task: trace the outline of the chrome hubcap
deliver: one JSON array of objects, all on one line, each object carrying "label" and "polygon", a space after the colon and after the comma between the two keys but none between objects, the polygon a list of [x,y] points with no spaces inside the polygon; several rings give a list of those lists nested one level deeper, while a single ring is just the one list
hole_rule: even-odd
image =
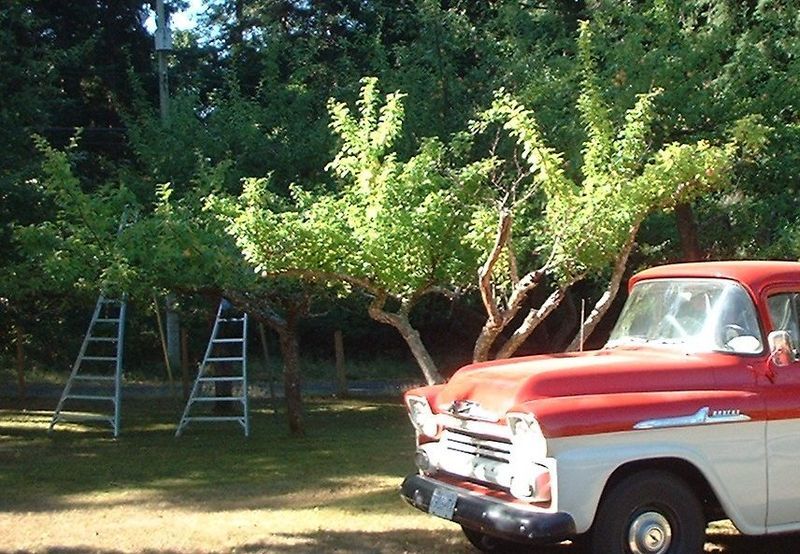
[{"label": "chrome hubcap", "polygon": [[671,543],[672,535],[670,524],[664,516],[656,512],[645,512],[636,517],[629,529],[628,539],[630,550],[632,554],[663,554],[667,552]]}]

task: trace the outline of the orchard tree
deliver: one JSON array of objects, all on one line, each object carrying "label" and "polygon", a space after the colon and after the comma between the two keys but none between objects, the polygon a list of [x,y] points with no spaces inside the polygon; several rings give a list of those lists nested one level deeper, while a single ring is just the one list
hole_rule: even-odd
[{"label": "orchard tree", "polygon": [[344,103],[330,101],[331,126],[341,141],[341,148],[329,167],[340,185],[336,192],[314,194],[294,186],[289,200],[269,192],[266,179],[249,180],[237,204],[226,200],[218,205],[245,256],[264,275],[292,275],[311,281],[339,283],[367,292],[372,298],[367,311],[374,320],[394,327],[403,336],[429,384],[443,381],[434,362],[409,318],[417,302],[428,294],[454,294],[458,287],[467,281],[477,262],[478,252],[464,239],[472,222],[471,202],[492,161],[457,166],[451,162],[459,159],[465,148],[463,141],[448,147],[436,139],[424,140],[416,155],[402,162],[391,148],[401,132],[403,117],[402,93],[389,94],[382,104],[375,79],[364,79],[356,116]]},{"label": "orchard tree", "polygon": [[[514,320],[535,288],[550,276],[554,290],[541,305],[530,308],[520,325],[497,351],[497,358],[510,357],[564,298],[568,288],[582,278],[610,273],[607,287],[584,324],[589,335],[606,312],[617,292],[640,225],[650,212],[673,207],[726,185],[740,146],[758,147],[764,144],[766,130],[752,118],[738,123],[730,142],[717,146],[703,140],[687,144],[669,143],[653,153],[649,140],[658,90],[638,96],[635,106],[626,112],[623,124],[616,130],[610,109],[600,93],[588,24],[582,23],[579,41],[579,54],[583,75],[578,107],[587,135],[583,150],[583,161],[576,178],[568,177],[563,156],[547,145],[531,111],[502,91],[474,129],[484,132],[490,123],[498,123],[518,144],[524,164],[520,172],[527,180],[518,177],[499,203],[499,218],[494,243],[478,273],[481,295],[488,317],[473,351],[476,362],[490,358],[492,347],[504,329]],[[538,234],[539,264],[520,276],[521,261],[512,241],[514,236]],[[524,186],[535,188],[543,197],[541,220],[515,216],[533,193]],[[578,348],[578,336],[568,348]]]},{"label": "orchard tree", "polygon": [[41,138],[37,142],[44,159],[41,181],[36,183],[57,208],[57,217],[51,221],[16,228],[16,243],[26,262],[0,273],[0,282],[4,290],[15,291],[8,301],[20,305],[42,294],[76,294],[93,295],[102,290],[111,294],[125,292],[147,303],[155,295],[174,290],[184,295],[201,295],[227,298],[275,331],[279,338],[285,368],[284,375],[289,429],[294,436],[304,434],[297,328],[298,323],[308,313],[312,299],[320,292],[291,280],[264,280],[253,272],[215,214],[205,209],[205,196],[222,185],[228,164],[202,171],[192,178],[190,191],[177,199],[170,184],[158,185],[153,205],[141,205],[128,189],[118,184],[107,184],[91,194],[84,191],[70,164],[69,153],[52,148]]}]

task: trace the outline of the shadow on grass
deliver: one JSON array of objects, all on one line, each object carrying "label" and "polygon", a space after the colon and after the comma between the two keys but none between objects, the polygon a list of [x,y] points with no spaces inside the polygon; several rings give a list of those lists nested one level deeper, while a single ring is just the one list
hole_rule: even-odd
[{"label": "shadow on grass", "polygon": [[[292,535],[274,534],[274,541],[247,543],[229,547],[231,552],[254,554],[266,553],[277,554],[307,554],[323,552],[336,552],[342,554],[385,554],[445,552],[453,554],[473,554],[478,551],[471,547],[458,531],[447,532],[415,529],[405,529],[382,532],[345,532],[325,531]],[[800,546],[800,537],[755,538],[738,535],[718,535],[710,534],[706,552],[721,552],[733,554],[795,554]],[[62,547],[54,546],[44,550],[36,550],[42,553],[76,554],[81,553],[104,554],[122,554],[123,551],[111,549],[94,549],[90,547]],[[538,547],[528,550],[531,554],[574,554],[583,553],[581,549],[568,543]],[[143,554],[183,554],[185,550],[155,549],[142,549]],[[0,550],[0,554],[24,554],[25,550]],[[209,551],[197,546],[192,552],[202,553]]]},{"label": "shadow on grass", "polygon": [[[478,553],[457,530],[448,532],[414,529],[405,529],[380,532],[347,532],[325,531],[292,535],[275,533],[273,541],[242,544],[225,548],[231,552],[253,554],[267,553],[274,554],[315,554],[327,552],[335,552],[341,554],[404,554],[448,552],[450,554],[473,554]],[[94,554],[122,554],[122,551],[105,549],[89,549],[78,547],[52,547],[36,552],[67,554],[89,553]],[[543,554],[566,554],[573,551],[570,546],[556,545],[535,550]],[[161,550],[145,549],[140,552],[147,554],[185,554],[180,550]],[[0,554],[21,554],[26,551],[0,549]],[[198,553],[211,552],[201,548],[191,550]]]},{"label": "shadow on grass", "polygon": [[[52,407],[42,403],[23,410],[4,400],[0,421],[0,511],[44,513],[66,509],[97,508],[155,501],[165,506],[186,507],[205,513],[245,509],[305,509],[319,507],[337,508],[355,518],[360,513],[408,514],[412,510],[399,499],[397,489],[404,475],[413,470],[413,432],[399,400],[310,401],[307,406],[308,436],[301,439],[289,438],[283,417],[276,417],[265,403],[254,403],[251,438],[245,440],[238,426],[191,427],[178,440],[173,436],[181,407],[165,400],[126,400],[122,436],[115,441],[108,430],[67,427],[50,435],[46,432]],[[362,553],[367,552],[475,552],[457,530],[392,529],[381,532],[325,531],[284,534],[277,528],[268,542],[254,542],[236,546],[236,552],[288,554],[318,552]],[[790,554],[800,551],[799,536],[753,538],[710,529],[706,552]],[[93,552],[111,554],[116,551],[90,548],[48,546],[36,552]],[[576,554],[581,551],[569,544],[535,549],[542,554]],[[0,554],[25,551],[0,547]],[[170,550],[142,550],[170,554]]]},{"label": "shadow on grass", "polygon": [[708,552],[723,552],[727,554],[794,554],[800,551],[800,535],[795,534],[764,537],[755,537],[736,534],[729,534],[709,532],[707,536],[707,542],[713,545],[713,549],[706,547]]},{"label": "shadow on grass", "polygon": [[92,494],[129,490],[172,505],[185,505],[210,511],[278,507],[302,508],[316,505],[320,498],[309,498],[306,491],[324,491],[321,501],[329,505],[359,505],[358,495],[367,495],[363,500],[383,508],[396,502],[399,483],[413,468],[414,434],[399,400],[309,401],[306,416],[308,435],[301,439],[289,437],[284,418],[273,414],[266,404],[255,403],[251,412],[251,437],[243,437],[241,428],[230,423],[190,426],[180,438],[173,437],[181,409],[169,401],[131,400],[125,402],[122,435],[115,440],[106,428],[59,427],[49,436],[47,430],[52,407],[41,405],[0,410],[0,501],[0,511],[47,511],[93,504]]}]

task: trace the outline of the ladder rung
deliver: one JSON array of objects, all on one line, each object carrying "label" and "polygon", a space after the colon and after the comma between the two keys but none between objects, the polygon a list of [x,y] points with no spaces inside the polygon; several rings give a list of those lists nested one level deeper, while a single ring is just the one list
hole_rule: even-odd
[{"label": "ladder rung", "polygon": [[88,339],[87,340],[95,342],[117,342],[119,338],[115,337],[88,337]]},{"label": "ladder rung", "polygon": [[116,299],[102,298],[104,299],[99,300],[99,303],[104,304],[108,304],[121,305],[125,302],[124,301]]},{"label": "ladder rung", "polygon": [[243,362],[245,357],[214,357],[212,358],[208,358],[204,361],[209,362]]},{"label": "ladder rung", "polygon": [[95,375],[76,375],[72,378],[76,380],[100,381],[113,381],[117,378],[115,376]]},{"label": "ladder rung", "polygon": [[189,421],[241,421],[245,420],[243,416],[191,416],[189,417],[185,417],[184,421],[188,422]]},{"label": "ladder rung", "polygon": [[55,421],[112,421],[112,416],[97,414],[87,414],[65,413],[62,412],[55,417]]},{"label": "ladder rung", "polygon": [[99,318],[94,321],[97,323],[119,323],[121,319],[117,318]]},{"label": "ladder rung", "polygon": [[190,401],[195,402],[204,402],[225,401],[244,401],[244,396],[230,396],[228,397],[195,397]]},{"label": "ladder rung", "polygon": [[241,322],[245,321],[245,318],[241,317],[243,318],[220,318],[216,321],[223,322]]},{"label": "ladder rung", "polygon": [[200,382],[219,382],[232,381],[230,382],[239,381],[243,381],[245,377],[239,376],[222,376],[220,377],[199,377],[197,380]]},{"label": "ladder rung", "polygon": [[98,395],[80,394],[68,394],[66,398],[71,399],[80,400],[115,401],[115,397],[111,396]]},{"label": "ladder rung", "polygon": [[222,338],[220,339],[213,339],[212,342],[215,343],[243,343],[245,339],[241,338]]},{"label": "ladder rung", "polygon": [[116,362],[117,358],[116,357],[94,356],[84,356],[80,358],[83,361],[112,361]]}]

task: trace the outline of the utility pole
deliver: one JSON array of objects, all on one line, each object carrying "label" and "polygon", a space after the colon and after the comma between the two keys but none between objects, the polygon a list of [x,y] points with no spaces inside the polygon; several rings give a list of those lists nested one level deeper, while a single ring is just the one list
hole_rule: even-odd
[{"label": "utility pole", "polygon": [[[156,18],[155,47],[158,63],[160,112],[162,123],[166,128],[169,120],[168,56],[172,49],[172,37],[168,19],[167,19],[163,0],[156,0]],[[177,368],[181,366],[180,322],[179,314],[176,310],[176,298],[173,292],[166,297],[166,329],[168,374],[172,374],[172,368]]]},{"label": "utility pole", "polygon": [[163,0],[156,0],[156,20],[155,47],[158,63],[159,87],[160,113],[162,121],[165,125],[169,118],[169,103],[168,70],[167,57],[172,48],[172,38],[169,23],[165,16],[165,9]]}]

